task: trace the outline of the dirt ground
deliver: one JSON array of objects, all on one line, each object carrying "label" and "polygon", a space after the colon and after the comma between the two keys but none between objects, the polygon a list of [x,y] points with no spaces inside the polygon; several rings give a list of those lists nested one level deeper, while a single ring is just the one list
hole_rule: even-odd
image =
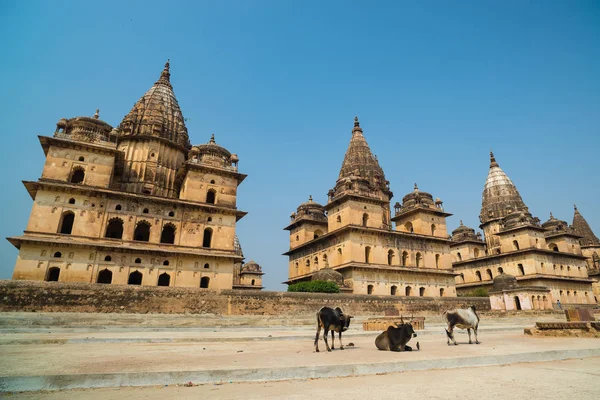
[{"label": "dirt ground", "polygon": [[387,399],[402,398],[414,400],[446,400],[450,399],[475,400],[499,398],[537,400],[586,400],[600,398],[600,358],[590,358],[540,363],[524,363],[500,366],[419,371],[370,376],[292,381],[221,384],[213,384],[187,387],[183,386],[93,389],[47,392],[6,394],[6,398],[17,399],[87,399],[91,400],[124,399],[145,399],[149,400],[214,398],[223,399],[345,399]]}]

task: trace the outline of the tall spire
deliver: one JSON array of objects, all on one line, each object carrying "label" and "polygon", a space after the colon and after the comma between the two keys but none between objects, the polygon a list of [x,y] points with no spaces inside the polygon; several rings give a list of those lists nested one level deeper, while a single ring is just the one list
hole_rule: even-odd
[{"label": "tall spire", "polygon": [[480,215],[480,220],[482,224],[494,219],[502,218],[513,212],[519,211],[528,212],[528,209],[522,199],[516,187],[510,179],[499,166],[495,158],[494,154],[490,151],[490,167],[482,195],[482,207]]},{"label": "tall spire", "polygon": [[167,61],[159,78],[154,84],[138,101],[124,118],[119,127],[120,135],[121,138],[141,136],[148,137],[158,137],[166,139],[179,146],[187,148],[191,147],[183,116],[170,82],[170,62]]},{"label": "tall spire", "polygon": [[574,214],[572,226],[577,234],[581,236],[580,243],[583,246],[600,246],[600,240],[596,237],[591,228],[585,219],[578,210],[576,205],[574,205]]}]

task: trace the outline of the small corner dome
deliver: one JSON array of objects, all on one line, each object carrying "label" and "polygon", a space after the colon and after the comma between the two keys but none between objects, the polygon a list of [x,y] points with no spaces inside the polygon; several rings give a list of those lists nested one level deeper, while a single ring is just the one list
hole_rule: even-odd
[{"label": "small corner dome", "polygon": [[109,135],[114,130],[112,126],[99,118],[99,109],[96,109],[96,113],[92,117],[82,116],[74,117],[69,119],[61,118],[56,124],[56,129],[55,134],[63,134],[72,135],[73,138],[85,141],[92,141],[99,138],[101,139],[108,140]]},{"label": "small corner dome", "polygon": [[[232,154],[228,150],[221,146],[216,143],[213,133],[209,142],[205,144],[196,145],[191,147],[190,153],[198,155],[207,155],[221,157],[227,159],[232,159]],[[237,154],[235,157],[237,158]]]},{"label": "small corner dome", "polygon": [[518,287],[518,283],[516,278],[512,275],[503,273],[493,278],[493,289],[498,290],[513,289]]},{"label": "small corner dome", "polygon": [[262,272],[262,269],[259,264],[258,265],[255,261],[251,260],[243,265],[241,271],[246,272]]},{"label": "small corner dome", "polygon": [[568,227],[569,226],[567,222],[562,220],[556,219],[550,212],[550,217],[548,221],[544,222],[542,225],[543,228],[547,230],[553,230],[564,229]]},{"label": "small corner dome", "polygon": [[344,282],[343,275],[339,272],[327,267],[322,269],[318,271],[312,276],[311,281],[330,281],[342,286]]}]

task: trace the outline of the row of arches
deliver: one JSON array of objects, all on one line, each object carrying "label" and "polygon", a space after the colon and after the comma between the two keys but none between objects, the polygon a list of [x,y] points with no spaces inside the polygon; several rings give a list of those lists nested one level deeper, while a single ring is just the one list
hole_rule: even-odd
[{"label": "row of arches", "polygon": [[[481,253],[479,249],[478,248],[474,248],[473,251],[473,258],[479,258]],[[462,252],[457,252],[455,261],[463,261],[463,257],[461,253]]]},{"label": "row of arches", "polygon": [[[421,297],[425,296],[426,292],[426,287],[419,287],[417,292],[414,287],[409,286],[404,287],[404,296],[417,296]],[[390,287],[390,295],[395,296],[399,295],[398,288],[395,284]],[[367,294],[369,295],[373,294],[374,285],[370,284],[367,287]],[[445,291],[444,288],[440,288],[439,293],[440,297],[443,297]]]},{"label": "row of arches", "polygon": [[[122,211],[122,205],[120,204],[116,204],[114,209],[116,210],[114,211]],[[175,217],[175,211],[171,210],[172,211],[169,211],[167,215],[170,217]],[[149,208],[144,208],[142,211],[142,213],[147,214],[151,213],[150,212]]]},{"label": "row of arches", "polygon": [[[113,272],[106,268],[98,272],[96,283],[103,284],[111,284],[113,279]],[[127,285],[142,285],[143,273],[137,270],[129,273]],[[45,281],[51,282],[54,281],[59,281],[60,275],[60,267],[52,267],[47,270]],[[157,286],[170,286],[171,276],[169,273],[165,272],[160,274],[158,278]],[[209,288],[210,282],[210,277],[202,277],[200,280],[200,288]]]},{"label": "row of arches", "polygon": [[[104,237],[115,239],[122,239],[124,228],[124,221],[120,218],[116,217],[109,220],[107,226]],[[145,220],[142,220],[137,223],[133,233],[133,241],[143,241],[148,242],[150,239],[151,223]],[[58,233],[63,234],[71,234],[73,229],[75,214],[71,211],[65,211],[61,216],[58,229]],[[160,243],[167,244],[174,244],[176,228],[173,223],[168,223],[163,226],[160,238]],[[204,228],[202,247],[209,248],[211,247],[213,232],[212,228]]]}]

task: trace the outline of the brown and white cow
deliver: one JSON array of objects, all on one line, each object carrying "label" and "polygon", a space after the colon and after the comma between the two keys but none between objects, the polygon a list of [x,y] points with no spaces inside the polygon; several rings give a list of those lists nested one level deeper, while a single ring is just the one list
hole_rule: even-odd
[{"label": "brown and white cow", "polygon": [[[318,343],[321,328],[325,329],[324,330],[323,338],[328,352],[334,349],[334,333],[339,332],[340,350],[344,349],[342,342],[342,332],[346,331],[350,325],[350,321],[353,316],[343,314],[342,310],[338,307],[334,309],[327,307],[323,307],[316,313],[317,321],[317,330],[314,344],[316,353],[319,352]],[[328,346],[327,337],[330,330],[331,330],[332,342],[331,348]]]},{"label": "brown and white cow", "polygon": [[475,306],[471,305],[466,309],[457,309],[446,311],[443,313],[443,318],[447,325],[446,331],[447,337],[447,344],[450,345],[451,339],[454,345],[458,345],[454,337],[453,331],[455,327],[462,329],[467,329],[469,337],[469,344],[472,344],[471,335],[471,329],[473,329],[475,336],[475,343],[480,344],[477,337],[477,332],[480,319],[476,312]]}]

